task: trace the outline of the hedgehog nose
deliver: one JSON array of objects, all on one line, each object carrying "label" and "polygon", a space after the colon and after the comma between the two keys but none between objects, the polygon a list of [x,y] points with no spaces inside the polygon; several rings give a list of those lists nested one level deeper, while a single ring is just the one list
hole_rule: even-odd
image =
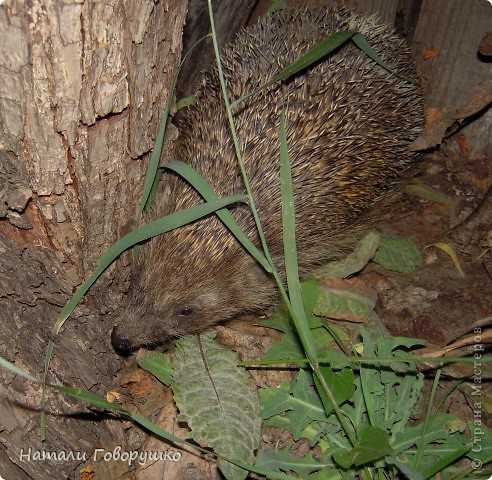
[{"label": "hedgehog nose", "polygon": [[114,348],[120,353],[129,354],[131,350],[132,345],[130,339],[123,334],[120,330],[118,326],[115,326],[112,331],[111,336],[111,341]]}]

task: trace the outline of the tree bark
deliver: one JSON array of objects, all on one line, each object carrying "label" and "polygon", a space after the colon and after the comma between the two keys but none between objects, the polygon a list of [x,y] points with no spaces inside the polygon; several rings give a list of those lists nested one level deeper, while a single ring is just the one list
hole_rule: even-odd
[{"label": "tree bark", "polygon": [[[47,342],[58,314],[76,287],[95,268],[97,259],[111,243],[121,236],[135,213],[151,148],[168,98],[170,84],[181,54],[181,38],[187,3],[179,0],[92,0],[69,2],[58,0],[8,0],[0,4],[0,254],[0,355],[39,378],[43,373]],[[88,465],[97,446],[123,445],[125,437],[121,423],[102,419],[101,415],[66,397],[50,393],[48,400],[47,439],[42,445],[39,438],[40,387],[2,369],[0,373],[0,474],[7,478],[32,479],[80,478],[77,469]],[[91,390],[103,395],[114,382],[120,363],[109,342],[109,333],[125,287],[125,275],[113,275],[116,268],[125,269],[123,260],[96,284],[57,337],[49,380]],[[73,452],[74,459],[35,461],[35,452]],[[114,472],[107,478],[118,478]]]}]

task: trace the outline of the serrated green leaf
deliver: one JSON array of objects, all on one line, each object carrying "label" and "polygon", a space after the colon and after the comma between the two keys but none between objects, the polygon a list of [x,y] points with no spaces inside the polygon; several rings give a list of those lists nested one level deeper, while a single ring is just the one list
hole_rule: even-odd
[{"label": "serrated green leaf", "polygon": [[[335,400],[340,405],[352,398],[355,392],[355,388],[354,384],[355,378],[353,370],[348,368],[342,370],[342,371],[334,373],[330,367],[324,366],[320,367],[320,371],[324,377],[327,383],[331,386]],[[318,389],[326,412],[330,412],[333,408],[331,403],[321,390]],[[314,377],[316,382],[318,380]]]},{"label": "serrated green leaf", "polygon": [[458,437],[457,433],[450,434],[446,424],[457,419],[455,415],[439,413],[433,417],[428,426],[424,436],[422,435],[424,423],[414,426],[408,426],[405,430],[394,434],[390,443],[396,455],[421,442],[422,449],[431,444],[445,444],[449,442],[456,443],[452,438],[452,434]]},{"label": "serrated green leaf", "polygon": [[[172,387],[176,404],[180,412],[180,419],[186,421],[190,427],[192,437],[195,441],[206,444],[222,455],[252,464],[255,450],[259,447],[261,421],[259,413],[260,409],[257,392],[250,384],[250,378],[245,370],[237,366],[239,362],[237,354],[229,350],[215,341],[216,332],[209,331],[199,335],[182,337],[177,343],[174,364],[174,370]],[[247,472],[227,462],[219,460],[219,467],[227,480],[245,479]]]},{"label": "serrated green leaf", "polygon": [[359,243],[353,252],[351,253],[345,258],[341,260],[331,262],[315,270],[315,276],[318,278],[322,278],[326,279],[331,278],[345,278],[358,272],[363,269],[374,256],[379,245],[380,239],[379,233],[371,232],[364,237]]},{"label": "serrated green leaf", "polygon": [[421,258],[421,254],[419,248],[411,239],[404,237],[397,237],[384,234],[380,238],[380,244],[373,259],[377,263],[389,270],[404,273],[409,273],[413,272],[417,263]]},{"label": "serrated green leaf", "polygon": [[271,346],[263,356],[263,360],[289,360],[305,358],[305,354],[300,341],[294,330],[285,332],[280,341]]},{"label": "serrated green leaf", "polygon": [[376,460],[390,454],[392,450],[389,444],[389,437],[386,432],[379,428],[371,426],[363,426],[358,429],[358,443],[356,447],[348,451],[342,451],[336,452],[333,456],[337,463],[344,468],[349,468],[354,465],[359,466]]},{"label": "serrated green leaf", "polygon": [[286,411],[290,408],[290,385],[287,381],[282,383],[277,387],[262,388],[258,391],[261,408],[261,419],[267,419],[273,416]]},{"label": "serrated green leaf", "polygon": [[274,329],[282,332],[291,331],[293,330],[293,326],[290,320],[290,315],[287,308],[283,302],[280,302],[275,308],[271,316],[268,318],[261,321],[260,325],[265,327]]},{"label": "serrated green leaf", "polygon": [[293,380],[293,384],[291,389],[290,406],[290,410],[287,415],[291,423],[291,431],[295,441],[300,440],[302,431],[314,420],[326,421],[327,419],[324,407],[318,394],[313,390],[312,386],[313,382],[312,375],[305,370],[301,369]]},{"label": "serrated green leaf", "polygon": [[151,373],[160,381],[164,384],[170,386],[172,379],[173,367],[170,359],[169,354],[142,349],[138,352],[136,360],[138,365],[143,369]]},{"label": "serrated green leaf", "polygon": [[312,452],[309,452],[305,457],[299,458],[293,457],[290,453],[291,447],[288,447],[277,453],[271,449],[267,452],[261,451],[258,453],[255,466],[276,471],[293,472],[297,473],[301,478],[305,478],[311,473],[324,468],[333,468],[334,466],[333,462],[320,462],[312,458]]}]

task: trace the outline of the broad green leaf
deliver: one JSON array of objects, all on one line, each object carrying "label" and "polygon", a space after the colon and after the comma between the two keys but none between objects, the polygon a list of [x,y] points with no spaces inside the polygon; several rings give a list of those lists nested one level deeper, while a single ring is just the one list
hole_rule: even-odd
[{"label": "broad green leaf", "polygon": [[309,320],[312,317],[313,311],[317,302],[318,294],[318,285],[316,279],[313,277],[309,277],[301,283],[301,287],[302,295],[306,316]]},{"label": "broad green leaf", "polygon": [[367,322],[374,308],[377,299],[375,295],[372,295],[365,292],[355,290],[349,285],[346,286],[340,281],[335,284],[323,284],[319,286],[319,293],[315,311],[317,315],[335,319],[352,321],[357,322]]},{"label": "broad green leaf", "polygon": [[[237,355],[215,341],[216,332],[209,331],[199,335],[184,337],[177,341],[172,386],[176,403],[180,413],[179,419],[187,422],[191,429],[192,439],[201,444],[206,444],[222,455],[239,460],[244,463],[253,464],[254,452],[259,447],[261,422],[257,390],[250,384],[250,377],[244,369],[236,365],[240,362]],[[227,480],[244,479],[247,475],[247,471],[238,468],[230,463],[219,460],[219,467]]]},{"label": "broad green leaf", "polygon": [[151,373],[164,384],[170,386],[172,379],[173,369],[171,361],[168,354],[149,350],[141,349],[138,353],[136,358],[138,366]]},{"label": "broad green leaf", "polygon": [[[355,378],[353,370],[347,368],[335,373],[330,367],[324,366],[319,368],[326,381],[332,388],[335,400],[339,406],[346,401],[352,398],[355,392],[355,386],[354,384]],[[328,413],[333,408],[327,397],[321,392],[320,395],[325,407],[325,409]],[[313,378],[317,381],[317,377]]]},{"label": "broad green leaf", "polygon": [[309,480],[342,480],[343,478],[341,473],[339,469],[337,468],[326,468],[324,469],[319,471],[315,474],[309,477]]},{"label": "broad green leaf", "polygon": [[285,332],[280,341],[272,345],[262,357],[264,361],[283,360],[291,360],[305,358],[305,354],[298,336],[295,331],[291,330]]},{"label": "broad green leaf", "polygon": [[421,254],[419,249],[413,241],[405,237],[398,237],[387,235],[381,235],[379,247],[374,257],[374,261],[389,270],[405,273],[410,273],[414,271],[416,264],[421,260]]}]

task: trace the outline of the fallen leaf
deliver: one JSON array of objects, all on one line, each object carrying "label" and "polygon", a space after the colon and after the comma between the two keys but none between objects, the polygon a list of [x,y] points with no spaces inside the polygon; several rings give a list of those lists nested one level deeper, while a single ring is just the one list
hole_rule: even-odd
[{"label": "fallen leaf", "polygon": [[469,142],[468,141],[463,135],[458,133],[453,136],[453,137],[455,141],[458,145],[459,146],[462,153],[465,157],[468,157]]},{"label": "fallen leaf", "polygon": [[480,42],[478,50],[481,55],[486,56],[492,56],[492,32],[487,32]]},{"label": "fallen leaf", "polygon": [[442,117],[425,126],[423,131],[409,147],[410,151],[416,151],[429,149],[441,144],[447,130],[457,122],[476,114],[487,107],[492,101],[492,82],[488,82],[476,86],[467,102],[453,113],[443,114]]},{"label": "fallen leaf", "polygon": [[424,126],[427,126],[437,121],[442,119],[444,116],[442,112],[438,109],[433,107],[426,107],[424,113]]},{"label": "fallen leaf", "polygon": [[425,61],[438,56],[440,52],[439,51],[437,48],[433,47],[431,47],[423,53],[423,57]]},{"label": "fallen leaf", "polygon": [[425,249],[431,246],[438,248],[448,254],[455,266],[461,276],[462,277],[466,277],[465,276],[461,268],[459,260],[454,250],[450,245],[446,243],[436,242],[423,248]]}]

